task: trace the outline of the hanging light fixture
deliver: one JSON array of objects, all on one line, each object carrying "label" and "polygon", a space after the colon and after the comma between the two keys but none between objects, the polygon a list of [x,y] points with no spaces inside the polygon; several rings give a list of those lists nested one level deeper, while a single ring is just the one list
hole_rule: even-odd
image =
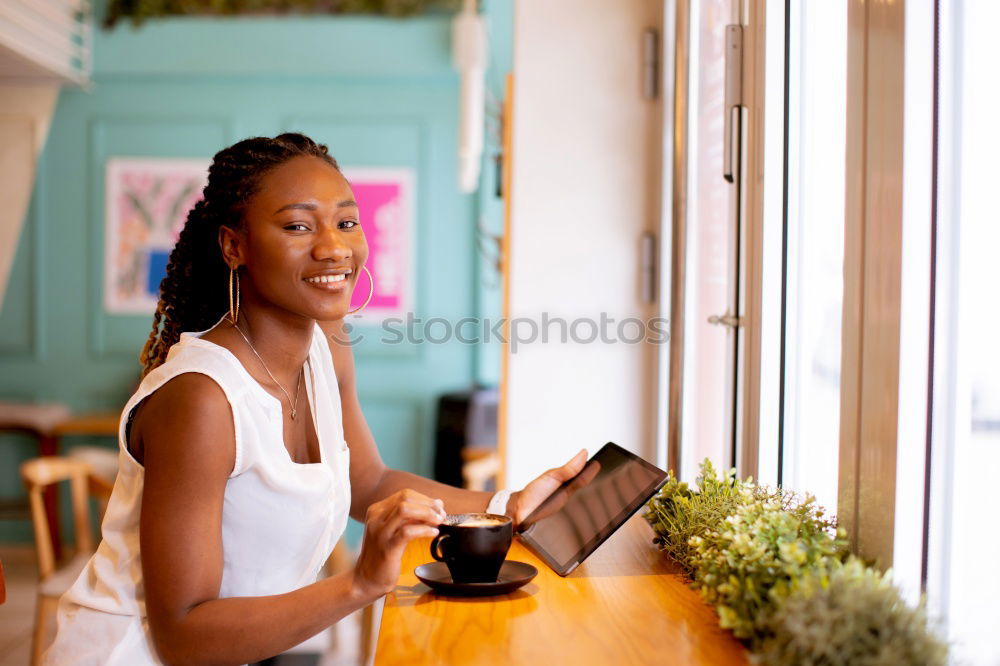
[{"label": "hanging light fixture", "polygon": [[485,88],[485,74],[488,50],[485,20],[478,14],[476,0],[464,0],[463,10],[454,17],[452,25],[453,53],[453,64],[461,75],[459,107],[458,162],[458,183],[460,191],[467,193],[473,192],[478,188],[484,140]]}]

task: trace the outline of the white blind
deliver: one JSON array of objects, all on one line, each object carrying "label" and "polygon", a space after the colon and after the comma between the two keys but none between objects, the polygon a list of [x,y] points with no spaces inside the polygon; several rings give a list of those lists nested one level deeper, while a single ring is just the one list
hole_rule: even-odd
[{"label": "white blind", "polygon": [[90,74],[90,39],[89,4],[84,0],[3,0],[0,4],[0,79],[26,81],[59,79],[77,83],[87,82]]}]

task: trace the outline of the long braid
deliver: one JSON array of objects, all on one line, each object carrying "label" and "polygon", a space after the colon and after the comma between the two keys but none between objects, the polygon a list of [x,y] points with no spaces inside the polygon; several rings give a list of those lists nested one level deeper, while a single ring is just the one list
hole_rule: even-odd
[{"label": "long braid", "polygon": [[257,137],[246,139],[217,153],[213,159],[203,197],[189,213],[176,245],[170,255],[165,276],[160,285],[160,296],[149,336],[139,357],[144,376],[165,361],[169,348],[178,341],[182,332],[206,330],[215,324],[228,308],[228,271],[218,241],[219,227],[241,228],[244,206],[258,190],[264,174],[296,156],[311,156],[320,158],[339,170],[339,165],[329,154],[327,147],[300,134],[286,133],[273,138]]}]

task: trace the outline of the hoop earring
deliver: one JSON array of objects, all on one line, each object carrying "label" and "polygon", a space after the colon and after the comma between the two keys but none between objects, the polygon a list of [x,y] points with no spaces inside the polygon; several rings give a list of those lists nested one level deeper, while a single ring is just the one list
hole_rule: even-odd
[{"label": "hoop earring", "polygon": [[370,284],[370,289],[368,297],[362,305],[352,310],[350,310],[345,314],[353,314],[358,312],[364,309],[368,305],[372,298],[374,293],[374,282],[371,274],[369,270],[365,265],[362,265],[362,268],[368,276]]},{"label": "hoop earring", "polygon": [[[228,316],[233,326],[236,326],[238,320],[240,295],[239,278],[237,269],[230,268],[228,296],[229,294],[229,311]],[[235,297],[234,294],[234,281],[235,283]]]}]

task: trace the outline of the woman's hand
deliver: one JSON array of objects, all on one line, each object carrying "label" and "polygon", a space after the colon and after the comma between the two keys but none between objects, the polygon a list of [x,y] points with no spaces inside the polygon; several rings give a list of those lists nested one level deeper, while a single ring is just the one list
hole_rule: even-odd
[{"label": "woman's hand", "polygon": [[515,526],[519,524],[546,499],[563,483],[573,478],[585,467],[588,452],[584,449],[577,453],[574,457],[561,467],[550,469],[528,484],[523,490],[513,493],[508,503],[507,513],[513,518]]},{"label": "woman's hand", "polygon": [[400,574],[401,558],[406,545],[413,539],[424,537],[434,537],[439,533],[437,528],[446,516],[442,500],[428,497],[414,490],[404,488],[381,501],[371,504],[366,514],[364,536],[361,550],[354,572],[355,586],[359,593],[366,597],[376,598],[389,592],[395,587]]}]

